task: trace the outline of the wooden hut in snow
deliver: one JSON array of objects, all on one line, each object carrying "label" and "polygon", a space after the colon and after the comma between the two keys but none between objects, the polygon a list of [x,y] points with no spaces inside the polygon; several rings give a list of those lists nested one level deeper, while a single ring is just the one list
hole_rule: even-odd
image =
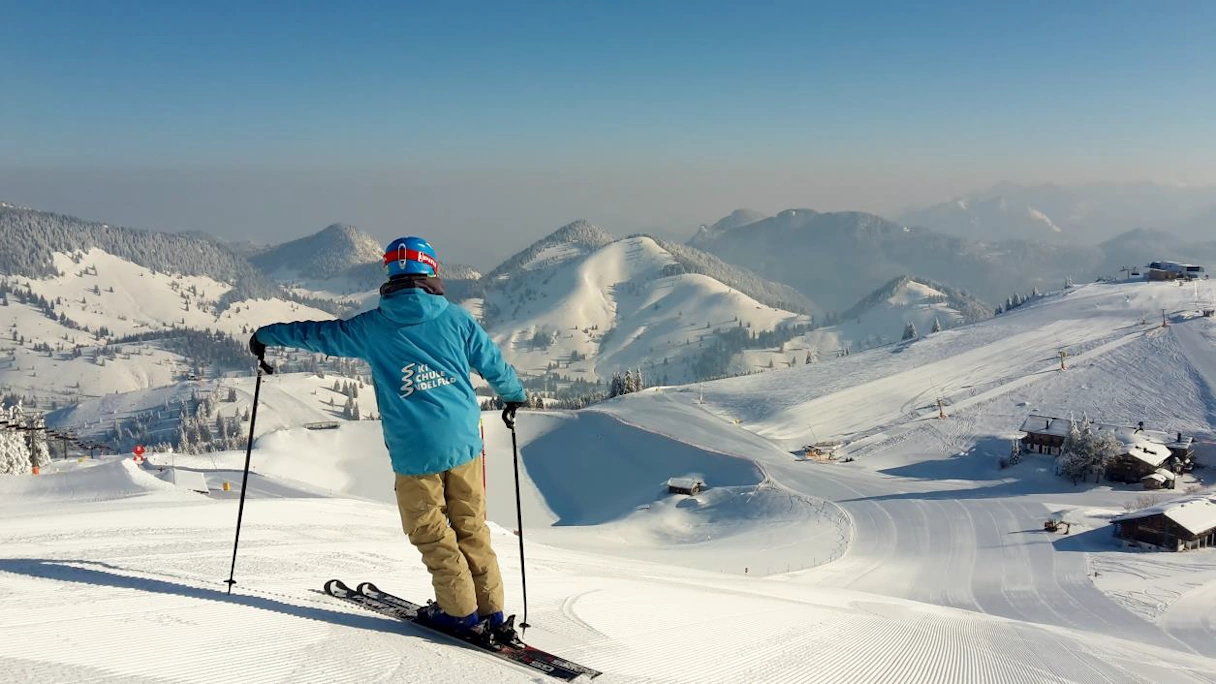
[{"label": "wooden hut in snow", "polygon": [[1216,546],[1216,493],[1208,492],[1184,497],[1120,516],[1112,519],[1116,537],[1174,551]]}]

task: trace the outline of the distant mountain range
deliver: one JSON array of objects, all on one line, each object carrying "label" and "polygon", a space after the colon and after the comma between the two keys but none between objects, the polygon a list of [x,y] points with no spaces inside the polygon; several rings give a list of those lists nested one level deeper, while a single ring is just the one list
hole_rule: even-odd
[{"label": "distant mountain range", "polygon": [[[1162,230],[1137,229],[1089,246],[1042,240],[975,240],[857,212],[824,213],[796,208],[771,216],[743,208],[700,230],[686,245],[640,235],[619,239],[587,221],[575,221],[519,251],[486,274],[459,264],[440,264],[449,299],[475,312],[536,389],[601,382],[626,369],[641,369],[653,381],[685,382],[709,376],[779,367],[832,350],[888,343],[910,323],[923,333],[936,324],[948,328],[989,316],[1012,293],[1057,289],[1069,278],[1079,282],[1162,258],[1216,264],[1216,241],[1196,242]],[[12,346],[0,348],[0,389],[33,390],[49,386],[45,378],[83,378],[80,386],[59,387],[58,397],[158,385],[174,377],[243,365],[239,339],[255,326],[276,320],[347,315],[374,305],[383,275],[380,243],[351,225],[335,224],[307,237],[270,247],[225,243],[203,235],[143,231],[0,204],[0,275],[9,286],[13,309],[2,309]],[[206,339],[165,342],[164,334],[183,329],[232,335],[238,344],[215,348]],[[115,353],[110,341],[122,338],[127,356]]]},{"label": "distant mountain range", "polygon": [[[858,212],[821,213],[811,209],[792,209],[754,221],[756,213],[741,209],[711,226],[704,226],[688,241],[691,245],[778,282],[787,283],[828,311],[842,312],[881,283],[908,274],[950,285],[964,294],[988,302],[1000,302],[1014,292],[1057,289],[1068,279],[1080,282],[1119,275],[1120,267],[1142,265],[1154,260],[1204,260],[1210,265],[1216,257],[1216,243],[1192,241],[1166,231],[1133,230],[1095,244],[1042,239],[1007,239],[992,241],[952,235],[912,224],[893,222],[875,215]],[[1037,235],[1056,234],[1058,225],[1033,217]],[[999,212],[1000,202],[985,205]]]},{"label": "distant mountain range", "polygon": [[[908,273],[950,284],[984,300],[998,301],[1015,289],[1058,280],[1061,284],[1068,274],[1087,271],[1096,265],[1095,256],[1082,250],[1026,243],[993,246],[920,228],[893,223],[878,216],[857,212],[822,213],[809,209],[790,209],[768,218],[733,227],[704,229],[692,237],[691,244],[734,264],[744,266],[771,279],[791,285],[829,311],[844,311],[879,285]],[[1035,252],[1011,257],[1010,252]]]},{"label": "distant mountain range", "polygon": [[1003,183],[987,190],[979,191],[932,206],[895,216],[897,222],[981,241],[997,241],[1019,239],[1095,244],[1118,234],[1140,228],[1167,230],[1186,239],[1197,240],[1209,239],[1216,231],[1216,188],[1176,186],[1150,183],[1105,183],[1070,186],[1048,184],[1031,186]]}]

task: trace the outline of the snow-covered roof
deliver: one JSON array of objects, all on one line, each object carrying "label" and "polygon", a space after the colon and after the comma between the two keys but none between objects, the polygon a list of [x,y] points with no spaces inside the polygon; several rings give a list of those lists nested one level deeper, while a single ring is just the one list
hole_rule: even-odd
[{"label": "snow-covered roof", "polygon": [[1051,417],[1032,414],[1026,418],[1021,428],[1022,432],[1032,432],[1038,434],[1045,434],[1063,437],[1068,435],[1070,428],[1070,421],[1066,419],[1055,418]]},{"label": "snow-covered roof", "polygon": [[669,487],[673,487],[685,489],[691,489],[698,485],[704,486],[704,481],[699,478],[687,477],[674,477],[669,479],[667,483]]},{"label": "snow-covered roof", "polygon": [[[1104,423],[1089,423],[1090,427],[1098,431],[1107,430],[1114,431],[1117,435],[1130,434],[1135,434],[1152,443],[1180,449],[1188,448],[1194,443],[1194,438],[1190,436],[1182,436],[1180,441],[1178,433],[1171,433],[1154,430],[1142,430],[1129,426]],[[1021,427],[1021,431],[1031,433],[1066,437],[1070,429],[1070,419],[1031,414],[1026,418]],[[1077,419],[1078,426],[1083,425],[1083,420]]]},{"label": "snow-covered roof", "polygon": [[1162,514],[1193,534],[1198,534],[1216,528],[1216,493],[1209,492],[1202,494],[1190,495],[1114,518],[1112,522],[1140,519]]},{"label": "snow-covered roof", "polygon": [[1124,445],[1124,454],[1129,455],[1150,465],[1156,466],[1161,464],[1171,456],[1170,450],[1164,445],[1153,441],[1143,436],[1143,433],[1130,432],[1123,430],[1115,431],[1116,438]]},{"label": "snow-covered roof", "polygon": [[1151,474],[1145,476],[1140,480],[1146,480],[1150,479],[1162,483],[1173,481],[1175,478],[1175,474],[1168,470],[1164,469],[1159,469]]}]

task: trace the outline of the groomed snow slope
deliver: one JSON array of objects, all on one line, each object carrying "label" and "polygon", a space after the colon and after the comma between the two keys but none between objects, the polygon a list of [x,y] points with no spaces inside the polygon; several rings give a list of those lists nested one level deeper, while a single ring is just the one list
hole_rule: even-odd
[{"label": "groomed snow slope", "polygon": [[[1130,572],[1106,522],[1144,494],[1135,487],[1075,486],[1053,474],[1053,460],[1032,455],[1011,469],[997,467],[1027,414],[1072,415],[1199,435],[1210,436],[1216,408],[1212,319],[1195,318],[1174,286],[1137,283],[1079,288],[988,322],[939,334],[898,349],[877,350],[798,370],[644,393],[597,408],[676,439],[750,457],[761,463],[773,480],[795,491],[833,501],[847,512],[854,526],[854,542],[842,560],[788,576],[793,582],[857,590],[1137,640],[1183,651],[1216,655],[1216,626],[1213,622],[1216,550],[1192,551],[1181,561],[1190,574],[1151,561]],[[843,456],[857,459],[850,463],[797,462],[789,451],[814,439],[844,438]],[[1074,517],[1078,534],[1061,537],[1043,532],[1043,520],[1072,510],[1098,511],[1102,519]],[[1060,373],[1055,352],[1061,342],[1070,345],[1069,370]],[[1103,573],[1126,575],[1117,582],[1097,581],[1092,572],[1101,565]],[[948,419],[938,420],[934,398],[944,398]],[[1156,606],[1146,621],[1142,603],[1148,595]],[[1160,327],[1160,309],[1166,308],[1172,325]],[[721,425],[745,428],[729,436]]]},{"label": "groomed snow slope", "polygon": [[[1130,488],[1076,487],[1054,476],[1050,460],[1030,456],[1010,470],[996,467],[1026,414],[1077,411],[1112,422],[1144,419],[1151,428],[1204,433],[1216,411],[1212,388],[1213,321],[1191,317],[1172,286],[1129,284],[1078,288],[980,325],[804,368],[704,385],[704,406],[695,387],[647,390],[574,414],[520,414],[524,515],[529,544],[529,640],[605,671],[604,682],[942,682],[1126,682],[1216,681],[1216,549],[1172,555],[1165,562],[1115,546],[1103,521],[1143,494]],[[239,597],[224,598],[236,494],[168,500],[159,494],[43,505],[17,492],[0,515],[0,598],[0,675],[23,681],[212,681],[217,667],[251,681],[536,681],[535,676],[339,605],[314,592],[327,576],[369,580],[413,597],[429,595],[429,579],[399,531],[377,423],[347,423],[335,432],[280,431],[260,438],[237,571]],[[490,512],[512,607],[520,608],[514,515],[509,433],[488,413]],[[840,435],[853,463],[796,462],[791,447]],[[214,470],[216,479],[232,479],[244,456],[236,452],[178,459],[178,466]],[[712,489],[696,499],[663,494],[665,478],[701,474]],[[833,509],[847,516],[847,551],[825,553],[834,525]],[[1056,514],[1076,522],[1073,535],[1046,534],[1041,521]],[[1054,371],[1056,336],[1070,344],[1069,371]],[[1172,312],[1168,330],[1140,322],[1162,307]],[[940,394],[949,402],[945,421],[924,401]],[[940,373],[951,376],[926,395],[922,387]],[[134,646],[153,633],[157,648]],[[742,492],[759,505],[736,505]]]},{"label": "groomed snow slope", "polygon": [[[64,502],[50,510],[16,499],[0,520],[0,591],[6,606],[0,621],[0,679],[15,681],[211,682],[220,677],[252,682],[488,681],[541,683],[537,675],[443,641],[411,627],[350,608],[316,592],[328,576],[371,580],[409,596],[427,596],[430,579],[402,538],[393,506],[345,498],[269,498],[251,493],[245,516],[235,592],[224,594],[236,501],[200,496],[170,501],[158,495],[87,502]],[[580,553],[534,543],[529,546],[529,641],[604,671],[601,682],[883,682],[996,681],[1000,682],[1213,681],[1213,660],[1156,647],[838,589],[821,589],[784,581],[722,575]],[[515,536],[494,528],[511,604],[519,606]],[[299,452],[300,459],[324,459],[320,452]]]}]

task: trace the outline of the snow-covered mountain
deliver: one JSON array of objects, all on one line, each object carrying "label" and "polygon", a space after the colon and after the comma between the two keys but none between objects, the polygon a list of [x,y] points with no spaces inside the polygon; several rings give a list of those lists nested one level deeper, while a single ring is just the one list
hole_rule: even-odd
[{"label": "snow-covered mountain", "polygon": [[240,298],[273,296],[279,293],[277,287],[244,258],[217,240],[196,234],[168,233],[138,230],[0,203],[0,234],[5,238],[0,243],[0,274],[17,275],[33,278],[59,275],[54,255],[84,252],[96,248],[126,261],[160,273],[173,273],[185,276],[204,276],[232,286],[228,301]]},{"label": "snow-covered mountain", "polygon": [[694,364],[714,334],[744,326],[760,333],[781,325],[810,323],[808,316],[761,303],[755,297],[696,270],[712,271],[717,264],[728,281],[760,288],[765,294],[782,293],[797,298],[796,293],[710,259],[698,260],[696,250],[675,246],[670,251],[651,237],[639,236],[616,240],[588,222],[578,222],[562,228],[511,258],[484,278],[484,298],[469,306],[481,312],[488,330],[520,372],[536,378],[552,371],[567,381],[597,382],[629,369],[640,369],[652,381],[682,382],[695,378]]},{"label": "snow-covered mountain", "polygon": [[332,317],[336,309],[323,302],[296,296],[281,289],[244,259],[219,242],[195,236],[135,230],[30,209],[0,206],[0,285],[0,324],[0,392],[38,398],[41,407],[72,404],[86,398],[167,385],[191,377],[249,368],[244,341],[251,329],[277,320]]},{"label": "snow-covered mountain", "polygon": [[1198,242],[1188,240],[1174,233],[1163,230],[1140,228],[1112,237],[1099,245],[1105,257],[1101,269],[1103,273],[1115,275],[1124,267],[1142,267],[1153,261],[1172,261],[1205,265],[1210,273],[1216,266],[1216,242],[1214,234],[1209,234],[1206,241]]},{"label": "snow-covered mountain", "polygon": [[823,321],[824,325],[782,341],[778,348],[747,350],[740,352],[742,368],[782,368],[817,363],[843,354],[892,345],[901,342],[906,334],[918,337],[991,318],[994,313],[987,304],[952,287],[926,279],[901,276],[890,281],[841,314],[828,314]]},{"label": "snow-covered mountain", "polygon": [[[273,247],[264,248],[250,255],[250,261],[266,275],[289,291],[306,297],[335,302],[345,314],[375,306],[379,285],[384,282],[385,274],[382,262],[384,247],[373,237],[348,224],[333,224],[318,233]],[[448,288],[448,297],[454,301],[461,301],[478,294],[476,283],[482,278],[480,271],[468,265],[441,263],[440,272]]]},{"label": "snow-covered mountain", "polygon": [[751,224],[766,219],[768,215],[752,209],[743,208],[734,210],[732,213],[709,226],[701,225],[689,244],[695,244],[699,241],[732,229]]},{"label": "snow-covered mountain", "polygon": [[190,376],[249,368],[244,342],[252,328],[276,321],[332,318],[333,314],[284,297],[233,298],[234,285],[205,276],[158,272],[96,248],[79,253],[54,253],[51,267],[60,274],[53,277],[32,278],[15,275],[1,276],[7,305],[0,308],[4,329],[0,342],[0,389],[66,405],[87,397],[161,386]]},{"label": "snow-covered mountain", "polygon": [[882,284],[905,274],[914,274],[959,288],[982,300],[1001,301],[1013,291],[1059,287],[1068,276],[1079,277],[1092,271],[1102,259],[1099,250],[1024,241],[984,243],[893,222],[874,215],[855,212],[822,213],[809,209],[789,209],[769,218],[714,233],[709,231],[698,234],[691,244],[736,265],[745,267],[772,279],[791,285],[829,311],[842,312]]},{"label": "snow-covered mountain", "polygon": [[486,280],[490,283],[505,281],[528,272],[556,266],[587,255],[602,247],[612,243],[615,239],[600,228],[584,220],[578,220],[564,226],[544,238],[535,242],[507,259],[485,276]]},{"label": "snow-covered mountain", "polygon": [[929,227],[946,233],[983,241],[995,241],[1016,239],[1039,240],[1067,240],[1070,236],[1044,212],[1022,201],[997,196],[989,198],[960,198],[921,210],[907,213],[898,217],[901,222],[913,225]]},{"label": "snow-covered mountain", "polygon": [[263,272],[278,280],[309,279],[323,280],[343,274],[354,267],[380,263],[384,250],[377,240],[348,224],[334,224],[313,235],[278,245],[249,256],[250,261]]},{"label": "snow-covered mountain", "polygon": [[1170,230],[1188,240],[1203,239],[1212,232],[1211,218],[1216,215],[1216,188],[1147,183],[1097,183],[1072,186],[1049,184],[1027,186],[1011,183],[1003,183],[931,207],[911,211],[897,217],[900,222],[979,240],[1038,239],[1058,240],[1093,244],[1117,234],[1143,227]]}]

